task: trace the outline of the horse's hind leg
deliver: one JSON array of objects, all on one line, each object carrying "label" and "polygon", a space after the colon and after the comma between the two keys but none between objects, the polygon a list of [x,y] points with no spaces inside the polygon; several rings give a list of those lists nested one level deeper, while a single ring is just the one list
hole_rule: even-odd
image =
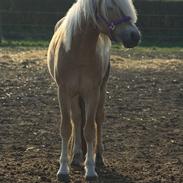
[{"label": "horse's hind leg", "polygon": [[102,124],[104,121],[104,106],[105,94],[105,90],[103,87],[100,93],[100,97],[99,104],[97,110],[96,116],[97,132],[96,149],[96,166],[103,166],[104,164],[103,157],[102,153],[103,155],[103,151],[102,134]]},{"label": "horse's hind leg", "polygon": [[59,180],[64,181],[66,181],[69,177],[69,173],[68,156],[68,143],[71,135],[72,129],[72,127],[70,117],[70,107],[71,109],[70,103],[70,99],[67,95],[63,90],[61,94],[61,90],[59,87],[58,91],[58,95],[60,107],[62,115],[61,124],[61,130],[62,144],[60,162],[60,167],[57,174]]},{"label": "horse's hind leg", "polygon": [[96,114],[100,91],[98,90],[92,91],[90,91],[85,99],[86,118],[86,121],[84,129],[84,136],[86,141],[87,147],[87,151],[85,163],[85,176],[86,180],[90,181],[95,180],[98,176],[95,170],[94,150],[95,138],[95,122]]},{"label": "horse's hind leg", "polygon": [[96,165],[98,166],[102,166],[104,165],[103,156],[103,150],[102,133],[102,123],[104,122],[104,118],[105,114],[104,113],[104,106],[105,98],[106,86],[109,75],[110,69],[110,63],[109,65],[104,78],[103,81],[100,91],[100,97],[98,106],[96,116],[97,132],[96,150]]},{"label": "horse's hind leg", "polygon": [[81,137],[82,133],[82,126],[81,121],[82,123],[81,110],[79,104],[79,98],[78,96],[73,99],[72,100],[72,106],[71,104],[72,112],[72,119],[74,126],[74,135],[73,133],[74,141],[73,152],[73,156],[71,164],[72,166],[81,167],[83,164],[83,160],[82,143]]}]

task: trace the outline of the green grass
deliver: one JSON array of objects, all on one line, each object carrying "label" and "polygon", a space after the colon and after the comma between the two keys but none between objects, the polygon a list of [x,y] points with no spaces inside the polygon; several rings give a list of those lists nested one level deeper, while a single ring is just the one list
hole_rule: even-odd
[{"label": "green grass", "polygon": [[[47,47],[49,43],[49,40],[37,40],[31,39],[29,40],[3,40],[0,44],[1,47],[12,47],[17,46],[34,47]],[[138,46],[141,48],[147,47],[164,48],[183,48],[183,41],[177,42],[169,42],[151,41],[142,41],[142,43]],[[119,44],[113,44],[113,48],[120,49],[121,49],[121,45]]]},{"label": "green grass", "polygon": [[0,43],[0,47],[48,47],[49,41],[47,40],[4,40]]},{"label": "green grass", "polygon": [[146,46],[142,45],[138,47],[131,49],[127,49],[123,47],[120,45],[113,45],[112,54],[121,55],[121,56],[126,58],[141,59],[146,58],[151,59],[155,58],[168,59],[183,59],[183,47],[182,47],[178,45],[174,47],[164,47],[166,46],[161,47],[157,45],[150,45]]},{"label": "green grass", "polygon": [[[125,49],[122,45],[118,44],[113,44],[112,48],[112,52],[115,54],[116,53],[121,55],[124,57],[140,58],[144,57],[157,58],[183,58],[183,43],[181,42],[171,42],[173,43],[167,42],[162,42],[164,43],[158,42],[151,42],[143,41],[139,46],[133,49]],[[4,40],[0,43],[0,47],[41,47],[47,49],[47,48],[49,44],[49,40]]]}]

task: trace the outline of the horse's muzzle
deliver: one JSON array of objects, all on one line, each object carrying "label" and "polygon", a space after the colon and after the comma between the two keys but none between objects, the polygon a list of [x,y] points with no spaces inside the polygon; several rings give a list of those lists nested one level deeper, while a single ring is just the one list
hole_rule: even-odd
[{"label": "horse's muzzle", "polygon": [[137,46],[139,43],[141,39],[141,33],[137,30],[138,31],[133,31],[126,33],[122,34],[122,36],[121,36],[124,47],[128,48],[132,48]]}]

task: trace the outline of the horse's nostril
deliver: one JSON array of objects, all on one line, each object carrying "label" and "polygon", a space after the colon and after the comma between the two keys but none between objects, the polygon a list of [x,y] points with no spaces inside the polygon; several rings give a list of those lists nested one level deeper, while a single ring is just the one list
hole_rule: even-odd
[{"label": "horse's nostril", "polygon": [[131,40],[135,42],[138,42],[140,39],[140,34],[136,32],[131,32]]}]

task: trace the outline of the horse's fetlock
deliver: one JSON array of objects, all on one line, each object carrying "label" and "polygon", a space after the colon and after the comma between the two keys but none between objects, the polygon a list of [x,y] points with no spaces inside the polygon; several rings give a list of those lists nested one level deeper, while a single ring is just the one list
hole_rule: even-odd
[{"label": "horse's fetlock", "polygon": [[85,166],[89,167],[90,166],[94,166],[95,164],[94,160],[90,160],[86,159],[85,162]]},{"label": "horse's fetlock", "polygon": [[60,157],[60,164],[68,164],[68,158],[66,158]]}]

